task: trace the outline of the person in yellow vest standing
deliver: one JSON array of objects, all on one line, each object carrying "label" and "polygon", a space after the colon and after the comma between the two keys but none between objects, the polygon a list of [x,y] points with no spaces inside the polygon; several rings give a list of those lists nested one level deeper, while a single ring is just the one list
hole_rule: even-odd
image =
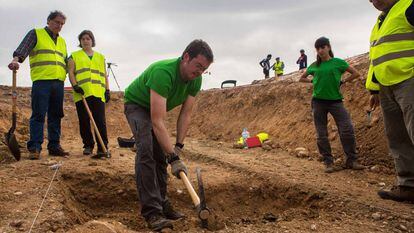
[{"label": "person in yellow vest standing", "polygon": [[371,46],[369,55],[370,63],[366,84],[366,88],[371,91],[370,103],[370,107],[373,111],[380,103],[382,110],[384,119],[385,129],[390,151],[394,159],[397,176],[397,184],[390,189],[380,190],[377,194],[384,199],[389,199],[397,201],[414,201],[414,5],[413,0],[370,0],[374,7],[382,12],[379,17],[372,31],[370,41]]},{"label": "person in yellow vest standing", "polygon": [[284,62],[282,61],[280,61],[280,57],[278,57],[277,56],[276,61],[273,65],[273,67],[272,65],[274,72],[275,70],[275,78],[279,78],[278,77],[283,75],[284,66]]},{"label": "person in yellow vest standing", "polygon": [[[95,142],[93,138],[89,116],[82,100],[83,96],[86,100],[106,148],[108,150],[108,142],[105,115],[105,105],[110,99],[110,95],[105,66],[105,57],[91,48],[95,46],[95,38],[92,32],[88,30],[83,30],[78,37],[80,50],[73,52],[68,60],[68,69],[70,81],[73,87],[73,96],[77,111],[79,122],[80,132],[84,146],[83,154],[88,155],[92,154]],[[92,158],[100,158],[106,156],[100,143],[97,143],[98,150],[96,155],[92,156]]]},{"label": "person in yellow vest standing", "polygon": [[70,154],[64,151],[60,145],[61,125],[61,118],[63,118],[64,81],[66,77],[66,65],[67,53],[65,40],[59,34],[66,20],[66,16],[61,11],[52,11],[47,18],[47,26],[29,31],[13,54],[13,58],[11,62],[8,66],[10,70],[19,70],[19,63],[21,63],[29,56],[30,64],[30,73],[33,84],[31,94],[32,114],[30,120],[30,138],[27,144],[29,152],[29,159],[39,159],[44,137],[43,133],[45,117],[47,113],[48,145],[49,156],[66,156]]}]

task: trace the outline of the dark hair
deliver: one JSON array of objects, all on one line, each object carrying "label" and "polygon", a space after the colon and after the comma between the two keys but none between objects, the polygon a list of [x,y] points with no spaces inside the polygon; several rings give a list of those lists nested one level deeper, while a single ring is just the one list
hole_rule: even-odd
[{"label": "dark hair", "polygon": [[49,22],[49,21],[54,19],[59,16],[63,18],[65,20],[66,20],[66,16],[60,11],[57,10],[50,12],[49,16],[47,18],[47,22]]},{"label": "dark hair", "polygon": [[190,58],[190,60],[198,56],[199,55],[203,55],[209,62],[213,62],[214,58],[213,53],[209,45],[204,41],[200,39],[195,39],[197,40],[194,40],[187,46],[182,54],[182,58],[183,58],[185,53],[188,53]]},{"label": "dark hair", "polygon": [[[315,42],[315,49],[322,48],[320,47],[328,46],[330,47],[329,54],[333,59],[334,55],[335,54],[333,54],[329,39],[325,37],[319,37]],[[316,65],[319,67],[322,62],[322,60],[318,54],[317,57]]]},{"label": "dark hair", "polygon": [[268,54],[267,57],[270,58],[273,56],[270,54]]},{"label": "dark hair", "polygon": [[89,30],[84,30],[79,34],[78,38],[79,42],[79,45],[78,46],[82,48],[81,43],[81,38],[85,35],[89,35],[90,39],[91,37],[92,43],[92,47],[96,46],[95,45],[95,39],[93,33]]},{"label": "dark hair", "polygon": [[304,53],[305,52],[304,49],[301,49],[300,52],[302,53],[303,52]]}]

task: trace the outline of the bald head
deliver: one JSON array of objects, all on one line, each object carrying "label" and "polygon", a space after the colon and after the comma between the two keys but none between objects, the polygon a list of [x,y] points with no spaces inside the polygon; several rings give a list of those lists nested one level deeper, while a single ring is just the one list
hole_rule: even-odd
[{"label": "bald head", "polygon": [[399,1],[397,0],[369,0],[374,6],[374,7],[380,11],[385,11],[385,12],[391,9],[393,5],[397,2]]}]

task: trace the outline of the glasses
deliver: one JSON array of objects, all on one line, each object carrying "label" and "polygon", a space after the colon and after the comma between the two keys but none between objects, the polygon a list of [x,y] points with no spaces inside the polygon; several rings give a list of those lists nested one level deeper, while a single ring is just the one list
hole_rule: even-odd
[{"label": "glasses", "polygon": [[55,19],[50,21],[53,22],[55,25],[62,26],[65,24],[65,21],[60,21]]}]

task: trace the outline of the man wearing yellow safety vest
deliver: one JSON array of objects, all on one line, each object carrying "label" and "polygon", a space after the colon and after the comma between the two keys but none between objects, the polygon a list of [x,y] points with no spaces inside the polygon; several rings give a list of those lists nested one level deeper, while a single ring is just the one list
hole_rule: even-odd
[{"label": "man wearing yellow safety vest", "polygon": [[[68,72],[70,81],[73,87],[73,95],[78,115],[80,132],[84,146],[83,155],[91,155],[95,144],[91,130],[90,118],[82,100],[83,96],[85,98],[106,149],[108,142],[105,115],[105,103],[109,101],[110,97],[109,87],[105,67],[105,57],[91,48],[95,46],[95,38],[92,32],[88,30],[83,30],[78,37],[80,50],[72,53],[68,60]],[[92,158],[100,158],[106,156],[100,143],[97,143],[98,150],[96,155],[92,156]]]},{"label": "man wearing yellow safety vest", "polygon": [[281,76],[283,75],[284,65],[283,61],[280,61],[280,58],[278,57],[277,56],[276,61],[273,65],[272,68],[275,72],[275,77]]},{"label": "man wearing yellow safety vest", "polygon": [[43,141],[43,132],[45,117],[47,113],[48,139],[48,147],[49,155],[54,156],[66,156],[70,154],[65,152],[60,145],[61,125],[61,119],[64,115],[63,113],[64,81],[66,77],[66,65],[67,53],[65,40],[59,34],[65,22],[66,18],[62,12],[58,11],[52,11],[47,18],[47,27],[30,30],[13,54],[13,58],[8,69],[15,70],[19,69],[19,63],[23,62],[28,55],[29,57],[31,78],[33,82],[31,96],[32,114],[30,120],[30,138],[27,144],[30,159],[39,159],[41,148]]},{"label": "man wearing yellow safety vest", "polygon": [[389,199],[397,201],[414,201],[414,5],[413,0],[370,0],[376,9],[382,11],[372,31],[370,42],[370,65],[366,84],[366,88],[371,91],[370,104],[371,110],[375,109],[380,102],[384,118],[385,129],[390,151],[394,159],[398,181],[397,185],[388,190],[379,190],[378,195],[384,199]]}]

